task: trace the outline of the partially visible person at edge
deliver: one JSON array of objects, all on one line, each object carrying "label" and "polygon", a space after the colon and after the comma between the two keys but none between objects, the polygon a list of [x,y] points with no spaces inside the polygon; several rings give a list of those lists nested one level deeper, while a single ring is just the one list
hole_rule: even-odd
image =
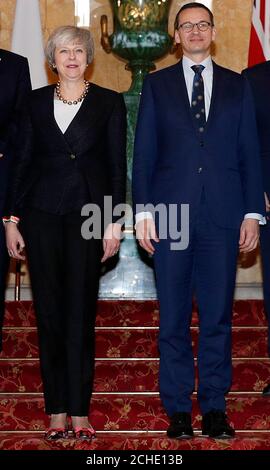
[{"label": "partially visible person at edge", "polygon": [[[2,220],[6,197],[7,187],[11,166],[13,161],[14,147],[20,112],[24,101],[31,90],[31,85],[28,62],[26,58],[6,50],[0,49],[0,144],[0,217]],[[6,278],[9,265],[9,258],[6,248],[5,233],[3,224],[1,222],[0,227],[0,352],[2,349],[2,330],[4,315],[4,303],[6,282]]]},{"label": "partially visible person at edge", "polygon": [[[268,321],[268,353],[270,357],[270,201],[270,119],[269,115],[270,103],[269,85],[270,83],[270,60],[244,70],[243,75],[250,83],[254,98],[259,138],[261,159],[263,174],[263,179],[265,202],[265,209],[267,216],[267,224],[260,227],[260,248],[263,271],[263,283],[264,305],[266,314]],[[270,379],[269,382],[265,387],[262,392],[264,396],[270,396]]]},{"label": "partially visible person at edge", "polygon": [[[193,434],[191,415],[192,405],[191,395],[194,389],[194,362],[190,332],[193,293],[195,293],[199,309],[200,327],[198,354],[199,383],[197,396],[202,416],[202,435],[217,438],[229,438],[234,436],[234,430],[227,418],[225,395],[230,388],[232,379],[231,328],[233,298],[238,251],[249,252],[257,246],[259,235],[259,222],[264,223],[264,211],[262,181],[255,116],[251,93],[247,81],[240,75],[213,62],[210,54],[211,44],[216,34],[212,12],[202,4],[194,2],[184,5],[177,14],[175,22],[175,40],[183,48],[183,59],[177,64],[147,76],[144,83],[138,119],[134,151],[133,192],[136,215],[136,232],[140,245],[148,252],[154,255],[154,261],[160,310],[159,348],[160,352],[160,396],[171,422],[166,433],[172,438],[191,438]],[[171,244],[176,242],[171,234],[158,238],[160,226],[165,225],[158,215],[141,209],[149,203],[155,206],[163,202],[168,209],[171,203],[178,207],[178,232],[181,227],[181,204],[189,204],[189,243],[186,249],[173,250]],[[170,228],[171,220],[165,223]]]},{"label": "partially visible person at edge", "polygon": [[29,268],[38,328],[41,370],[43,383],[46,413],[51,416],[49,428],[45,434],[45,438],[51,440],[67,437],[67,417],[71,417],[74,436],[79,439],[91,439],[96,433],[88,420],[89,405],[92,393],[94,370],[94,328],[100,269],[101,263],[118,253],[122,227],[118,217],[112,217],[112,223],[105,227],[103,239],[94,238],[87,240],[81,236],[82,221],[81,210],[86,203],[96,204],[104,212],[104,195],[112,197],[112,209],[125,202],[126,156],[126,110],[122,95],[85,80],[85,71],[93,59],[93,41],[89,31],[71,26],[63,26],[55,30],[49,38],[46,47],[46,55],[49,65],[59,76],[58,84],[44,87],[32,92],[23,117],[15,166],[8,194],[8,201],[5,223],[8,253],[12,258],[24,259],[22,252],[25,247]]}]

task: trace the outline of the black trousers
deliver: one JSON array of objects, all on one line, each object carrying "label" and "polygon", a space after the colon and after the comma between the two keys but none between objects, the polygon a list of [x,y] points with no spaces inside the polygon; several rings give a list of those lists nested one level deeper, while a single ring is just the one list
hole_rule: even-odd
[{"label": "black trousers", "polygon": [[67,412],[71,416],[87,416],[92,392],[94,372],[94,332],[96,305],[102,248],[101,240],[84,240],[81,235],[81,224],[83,220],[79,213],[71,213],[63,216],[49,214],[33,209],[25,209],[22,214],[21,229],[24,237],[31,281],[38,328],[41,370],[44,388],[45,408],[47,414]]},{"label": "black trousers", "polygon": [[2,324],[3,324],[5,304],[4,305],[5,294],[6,280],[8,269],[9,263],[9,259],[6,246],[5,233],[3,225],[0,219],[0,352],[2,349]]}]

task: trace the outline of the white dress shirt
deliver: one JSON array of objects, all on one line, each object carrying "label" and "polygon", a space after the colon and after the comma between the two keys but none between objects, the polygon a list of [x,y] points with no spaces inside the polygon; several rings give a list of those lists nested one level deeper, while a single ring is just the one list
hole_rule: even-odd
[{"label": "white dress shirt", "polygon": [[[213,82],[213,65],[211,56],[210,55],[199,64],[205,67],[202,73],[204,84],[204,95],[205,103],[206,121],[208,118],[209,112],[212,94]],[[182,61],[184,75],[189,101],[191,106],[192,92],[193,88],[194,72],[191,67],[198,64],[194,62],[189,58],[184,55]],[[253,213],[247,213],[244,218],[250,218],[258,220],[261,225],[266,224],[266,220],[261,214]],[[136,224],[142,220],[148,218],[153,219],[152,213],[148,212],[139,212],[135,217]]]}]

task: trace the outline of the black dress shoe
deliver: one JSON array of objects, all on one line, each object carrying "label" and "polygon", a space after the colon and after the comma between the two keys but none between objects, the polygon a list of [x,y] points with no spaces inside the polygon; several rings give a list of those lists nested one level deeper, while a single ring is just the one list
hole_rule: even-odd
[{"label": "black dress shoe", "polygon": [[227,420],[227,416],[223,411],[219,410],[212,410],[205,414],[202,419],[202,436],[209,437],[219,439],[226,439],[234,437],[235,433],[234,429],[230,425]]},{"label": "black dress shoe", "polygon": [[171,416],[170,420],[170,424],[167,431],[167,435],[169,438],[184,439],[189,439],[193,437],[193,431],[191,421],[191,414],[187,412],[176,412]]},{"label": "black dress shoe", "polygon": [[265,396],[270,396],[270,384],[268,384],[263,390],[262,395]]}]

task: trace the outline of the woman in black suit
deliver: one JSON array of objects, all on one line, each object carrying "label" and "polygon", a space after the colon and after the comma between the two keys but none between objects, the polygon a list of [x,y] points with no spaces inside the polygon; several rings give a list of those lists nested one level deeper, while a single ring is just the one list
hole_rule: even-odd
[{"label": "woman in black suit", "polygon": [[[51,35],[46,46],[46,57],[53,70],[58,71],[59,83],[33,91],[22,121],[15,168],[10,188],[5,222],[8,252],[13,258],[24,259],[22,252],[25,246],[28,261],[37,320],[46,414],[51,415],[50,427],[44,436],[48,439],[67,437],[67,416],[71,416],[75,438],[90,439],[95,433],[88,420],[88,412],[93,383],[94,357],[94,329],[100,262],[116,254],[119,248],[121,233],[120,215],[113,216],[110,223],[105,223],[101,230],[102,236],[88,239],[90,234],[81,229],[84,220],[81,214],[82,207],[89,203],[95,204],[104,215],[104,196],[111,196],[112,209],[125,202],[126,157],[125,153],[126,133],[126,112],[122,95],[89,82],[84,77],[86,67],[93,59],[93,42],[89,31],[71,26],[57,28]],[[96,226],[97,235],[100,227]]]}]

